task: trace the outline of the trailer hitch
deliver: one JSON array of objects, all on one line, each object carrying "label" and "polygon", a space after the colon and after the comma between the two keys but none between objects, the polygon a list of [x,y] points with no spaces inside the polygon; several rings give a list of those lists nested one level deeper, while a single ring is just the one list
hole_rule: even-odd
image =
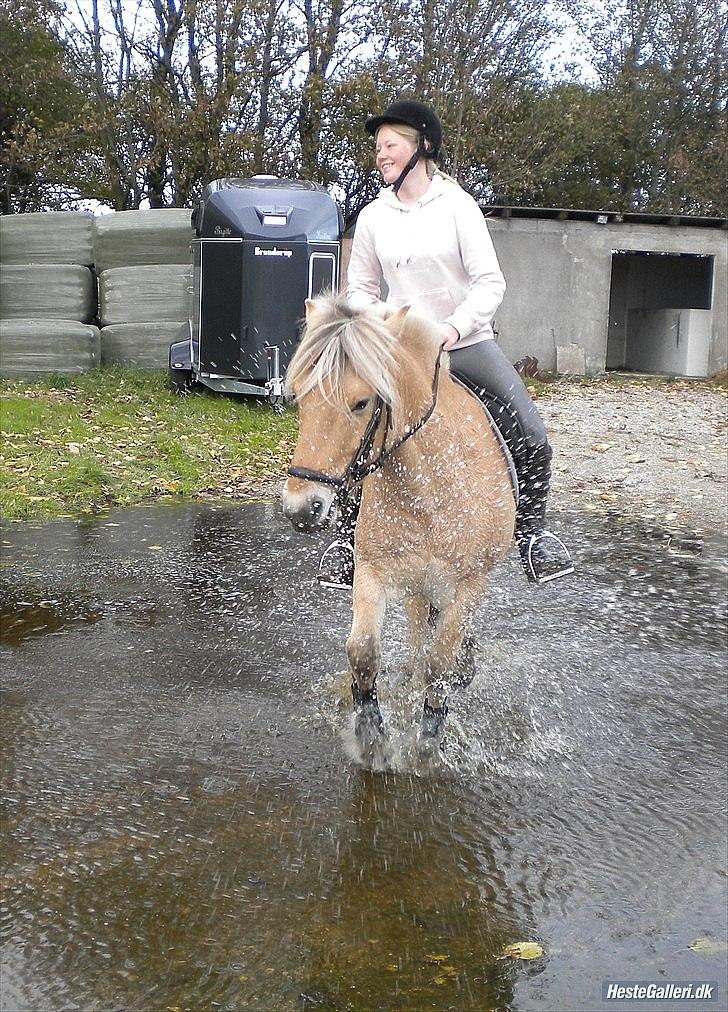
[{"label": "trailer hitch", "polygon": [[268,400],[276,414],[282,414],[285,404],[283,379],[280,373],[280,356],[278,347],[265,345],[267,368],[267,380],[265,384]]}]

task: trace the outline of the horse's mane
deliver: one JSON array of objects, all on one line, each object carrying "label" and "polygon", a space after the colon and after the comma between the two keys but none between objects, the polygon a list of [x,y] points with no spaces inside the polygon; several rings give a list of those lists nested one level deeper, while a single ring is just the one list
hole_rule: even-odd
[{"label": "horse's mane", "polygon": [[392,335],[381,319],[370,312],[355,310],[342,295],[326,294],[316,298],[314,310],[309,316],[299,345],[288,367],[285,382],[287,394],[300,398],[317,386],[327,400],[343,407],[343,377],[348,365],[386,402],[392,405],[395,395],[398,367]]}]

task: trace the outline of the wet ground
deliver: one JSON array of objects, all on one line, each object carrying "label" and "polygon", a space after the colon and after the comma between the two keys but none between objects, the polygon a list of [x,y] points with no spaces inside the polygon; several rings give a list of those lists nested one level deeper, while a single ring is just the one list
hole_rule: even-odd
[{"label": "wet ground", "polygon": [[[385,651],[388,671],[380,686],[398,749],[392,773],[372,774],[350,764],[341,741],[349,717],[342,659],[350,609],[346,597],[313,588],[317,543],[292,532],[273,506],[199,507],[133,509],[93,521],[3,528],[2,609],[3,932],[2,1009],[362,1009],[588,1010],[638,1007],[600,1000],[604,980],[718,981],[718,1001],[689,1008],[726,1008],[726,829],[725,552],[721,542],[668,544],[595,516],[558,516],[556,527],[577,548],[578,576],[536,591],[526,584],[513,555],[496,570],[479,626],[478,676],[471,687],[453,699],[444,761],[424,770],[411,761],[405,743],[422,701],[397,680],[403,652],[401,618],[395,610]],[[545,955],[529,963],[499,959],[504,944],[537,940]],[[658,1000],[650,1008],[688,1007]]]}]

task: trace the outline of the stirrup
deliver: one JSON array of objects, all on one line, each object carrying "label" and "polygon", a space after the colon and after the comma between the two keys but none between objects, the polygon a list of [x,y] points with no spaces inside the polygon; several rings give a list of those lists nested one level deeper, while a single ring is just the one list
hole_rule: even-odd
[{"label": "stirrup", "polygon": [[338,539],[330,544],[321,556],[317,578],[320,586],[331,589],[351,590],[353,585],[354,563],[354,551],[350,541]]},{"label": "stirrup", "polygon": [[570,574],[574,572],[574,566],[567,548],[558,536],[547,530],[540,530],[526,536],[517,543],[524,570],[529,581],[541,585]]}]

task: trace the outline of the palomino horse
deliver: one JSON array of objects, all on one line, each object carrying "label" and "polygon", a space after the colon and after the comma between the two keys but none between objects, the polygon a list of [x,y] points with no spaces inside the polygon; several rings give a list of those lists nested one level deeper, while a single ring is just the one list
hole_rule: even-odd
[{"label": "palomino horse", "polygon": [[355,712],[355,739],[362,761],[372,761],[380,749],[386,754],[385,734],[375,686],[381,659],[380,640],[387,598],[404,596],[409,638],[408,670],[424,679],[426,693],[419,737],[421,752],[435,751],[443,736],[448,686],[468,684],[474,671],[469,625],[484,594],[488,572],[509,547],[513,536],[515,507],[508,466],[479,400],[450,376],[446,356],[439,351],[438,328],[401,308],[385,321],[371,313],[354,311],[342,297],[327,295],[306,303],[306,328],[287,371],[286,388],[299,404],[299,435],[283,494],[283,512],[298,530],[320,530],[330,522],[336,498],[362,484],[361,508],[356,530],[352,628],[346,644]]}]

